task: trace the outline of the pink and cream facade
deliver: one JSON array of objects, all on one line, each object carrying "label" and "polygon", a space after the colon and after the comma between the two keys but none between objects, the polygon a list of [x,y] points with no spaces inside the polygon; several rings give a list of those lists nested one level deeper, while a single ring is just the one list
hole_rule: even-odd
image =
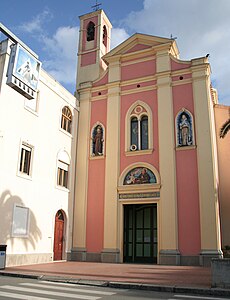
[{"label": "pink and cream facade", "polygon": [[69,253],[69,259],[84,261],[157,263],[161,264],[188,265],[208,265],[211,258],[222,256],[218,190],[218,162],[216,152],[216,140],[214,116],[214,98],[210,80],[210,66],[206,57],[183,61],[179,59],[179,54],[175,40],[142,34],[135,34],[110,52],[111,25],[103,10],[80,16],[81,24],[79,51],[77,84],[80,106],[77,152],[77,161],[72,249]]}]

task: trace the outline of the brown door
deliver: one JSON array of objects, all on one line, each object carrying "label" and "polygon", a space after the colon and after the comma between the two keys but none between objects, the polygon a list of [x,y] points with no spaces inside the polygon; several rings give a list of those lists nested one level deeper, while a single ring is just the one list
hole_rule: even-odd
[{"label": "brown door", "polygon": [[59,210],[56,215],[55,217],[55,221],[54,240],[54,260],[62,260],[63,245],[64,227],[64,216],[62,211],[60,210]]}]

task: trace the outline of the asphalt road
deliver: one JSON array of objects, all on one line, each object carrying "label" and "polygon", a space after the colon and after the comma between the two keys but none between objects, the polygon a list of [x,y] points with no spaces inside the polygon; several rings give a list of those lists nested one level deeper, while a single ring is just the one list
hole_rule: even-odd
[{"label": "asphalt road", "polygon": [[156,299],[179,300],[210,300],[214,299],[217,300],[230,299],[228,298],[223,298],[200,296],[184,295],[180,294],[160,293],[149,291],[138,290],[122,289],[113,289],[111,288],[86,286],[74,284],[60,283],[30,279],[25,279],[12,277],[0,276],[0,300],[11,300],[15,299],[32,300],[61,300],[59,299],[72,300],[78,299],[87,300],[125,300]]}]

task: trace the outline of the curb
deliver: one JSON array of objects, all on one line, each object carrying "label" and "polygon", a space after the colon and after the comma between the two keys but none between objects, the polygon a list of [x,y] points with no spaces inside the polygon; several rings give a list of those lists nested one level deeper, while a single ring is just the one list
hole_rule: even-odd
[{"label": "curb", "polygon": [[68,278],[56,276],[42,275],[26,274],[14,273],[0,272],[0,276],[5,276],[22,278],[26,278],[40,280],[54,282],[66,283],[84,285],[90,286],[105,287],[115,288],[122,289],[126,289],[141,290],[158,292],[173,293],[185,294],[213,296],[221,296],[230,297],[230,289],[212,288],[187,287],[185,287],[149,284],[135,283],[124,282],[92,280],[72,278]]}]

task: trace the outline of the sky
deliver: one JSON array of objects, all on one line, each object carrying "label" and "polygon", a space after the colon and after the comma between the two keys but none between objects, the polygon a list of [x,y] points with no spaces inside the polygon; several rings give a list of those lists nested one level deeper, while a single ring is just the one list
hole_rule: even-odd
[{"label": "sky", "polygon": [[[98,0],[113,26],[111,43],[113,48],[135,33],[141,33],[170,38],[175,38],[180,52],[180,59],[185,60],[206,56],[208,53],[212,72],[211,78],[213,87],[217,89],[220,104],[230,105],[230,0],[224,0],[113,0]],[[44,69],[48,72],[73,94],[75,90],[77,55],[79,32],[79,16],[93,11],[96,0],[41,0],[37,1],[19,0],[0,0],[0,22],[5,26],[38,55]],[[0,41],[5,38],[0,32]]]}]

